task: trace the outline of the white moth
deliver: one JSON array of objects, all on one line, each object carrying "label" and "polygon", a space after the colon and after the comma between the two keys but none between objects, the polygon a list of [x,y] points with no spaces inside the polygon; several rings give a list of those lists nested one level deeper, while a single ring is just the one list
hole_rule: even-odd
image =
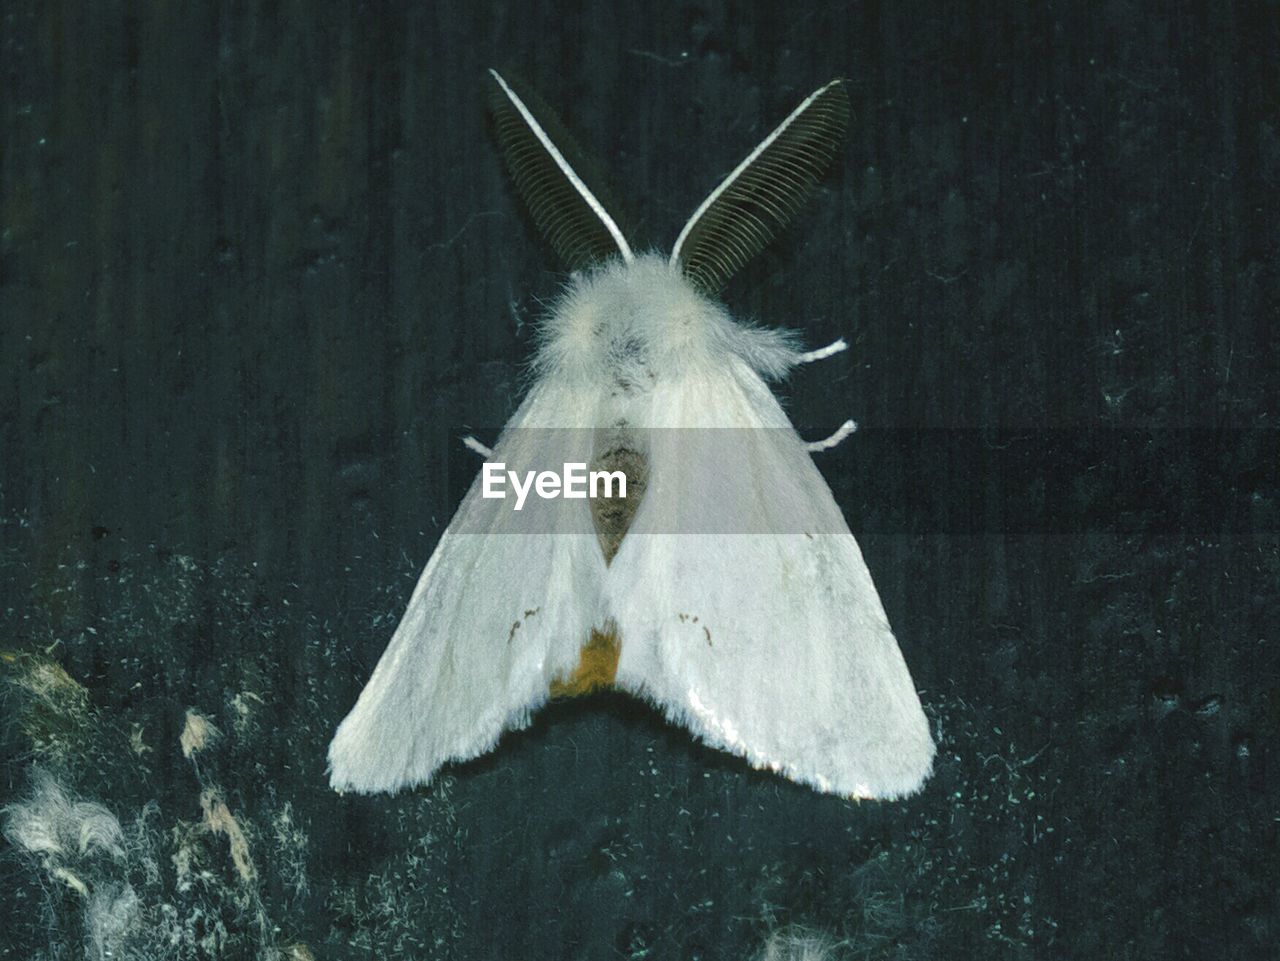
[{"label": "white moth", "polygon": [[531,497],[519,513],[506,501],[483,498],[478,477],[429,561],[389,646],[328,750],[333,788],[371,793],[428,783],[442,765],[486,753],[505,730],[523,727],[549,696],[611,685],[646,699],[708,743],[822,791],[865,798],[895,798],[917,792],[930,771],[935,750],[926,717],[858,546],[810,454],[841,441],[854,428],[850,421],[825,442],[805,444],[765,383],[845,348],[842,341],[818,351],[800,351],[793,334],[736,323],[711,296],[784,225],[829,164],[847,124],[848,100],[838,80],[814,92],[716,187],[681,230],[670,258],[634,254],[617,222],[582,175],[552,114],[493,71],[496,127],[516,183],[538,225],[577,273],[543,325],[532,387],[491,451],[468,437],[468,446],[511,468],[577,462],[625,469],[634,490],[625,502],[567,500],[548,506]]}]

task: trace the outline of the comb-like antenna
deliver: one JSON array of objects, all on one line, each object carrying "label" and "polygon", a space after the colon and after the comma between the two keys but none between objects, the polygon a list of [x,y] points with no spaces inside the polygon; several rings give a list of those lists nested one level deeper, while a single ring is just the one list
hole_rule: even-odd
[{"label": "comb-like antenna", "polygon": [[536,224],[571,269],[582,269],[618,253],[629,263],[635,258],[617,223],[567,159],[555,140],[572,151],[572,142],[554,114],[526,92],[518,93],[496,70],[489,70],[496,84],[492,99],[495,127],[517,190],[522,195]]},{"label": "comb-like antenna", "polygon": [[678,235],[671,257],[671,264],[680,264],[689,281],[706,293],[715,294],[743,264],[760,251],[789,221],[828,167],[842,141],[849,117],[848,97],[841,80],[833,80],[810,95],[742,161],[700,205]]}]

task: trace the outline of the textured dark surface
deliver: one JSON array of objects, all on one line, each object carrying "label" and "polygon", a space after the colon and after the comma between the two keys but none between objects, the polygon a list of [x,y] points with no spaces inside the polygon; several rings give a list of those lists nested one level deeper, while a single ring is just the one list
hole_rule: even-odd
[{"label": "textured dark surface", "polygon": [[[317,957],[745,958],[774,924],[805,922],[851,940],[850,951],[876,957],[1255,957],[1275,940],[1280,715],[1280,494],[1276,480],[1280,329],[1280,28],[1274,4],[730,4],[143,4],[10,1],[0,13],[0,650],[49,657],[88,693],[71,727],[41,741],[17,659],[7,661],[2,799],[23,795],[33,762],[126,820],[157,799],[158,876],[131,878],[147,920],[195,917],[174,956],[270,957],[273,946],[304,942]],[[323,748],[374,664],[476,461],[456,438],[500,425],[516,404],[540,301],[556,293],[558,267],[521,212],[483,118],[484,67],[514,63],[611,173],[647,243],[667,246],[699,199],[803,96],[832,76],[847,76],[854,114],[844,158],[801,221],[729,285],[724,299],[738,315],[801,328],[815,346],[846,335],[851,351],[798,374],[785,389],[795,421],[816,436],[854,415],[869,431],[820,461],[861,543],[943,747],[926,792],[905,803],[856,805],[814,794],[709,750],[621,696],[558,705],[435,788],[390,799],[335,797],[325,788]],[[0,861],[0,957],[77,956],[85,949],[80,897],[14,848]],[[172,850],[214,784],[244,825],[258,878],[236,877],[223,834],[203,838],[208,877],[185,887]],[[177,748],[187,709],[207,714],[224,734],[192,764]]]}]

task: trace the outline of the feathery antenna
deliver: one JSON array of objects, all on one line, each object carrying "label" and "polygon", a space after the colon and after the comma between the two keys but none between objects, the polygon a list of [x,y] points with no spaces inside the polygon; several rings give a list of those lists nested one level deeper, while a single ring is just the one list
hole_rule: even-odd
[{"label": "feathery antenna", "polygon": [[849,115],[849,102],[842,80],[833,80],[810,95],[742,161],[699,206],[679,234],[671,256],[671,264],[680,264],[686,276],[704,293],[715,294],[750,259],[787,225],[831,162],[844,137]]},{"label": "feathery antenna", "polygon": [[553,112],[526,90],[517,90],[494,69],[489,71],[496,84],[491,100],[497,134],[517,189],[523,197],[536,224],[571,269],[582,269],[618,253],[629,263],[635,258],[617,223],[564,154],[579,152]]}]

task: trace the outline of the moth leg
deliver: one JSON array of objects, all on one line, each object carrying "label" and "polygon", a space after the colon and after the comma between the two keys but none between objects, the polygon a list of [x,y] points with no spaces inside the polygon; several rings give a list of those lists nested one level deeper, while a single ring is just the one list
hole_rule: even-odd
[{"label": "moth leg", "polygon": [[836,431],[823,440],[805,443],[805,450],[811,453],[824,451],[835,447],[857,430],[857,423],[852,420],[846,420]]},{"label": "moth leg", "polygon": [[821,348],[799,354],[795,363],[802,364],[810,363],[826,359],[848,349],[848,345],[844,338],[840,338],[830,344]]},{"label": "moth leg", "polygon": [[462,439],[463,445],[480,456],[488,460],[492,460],[494,456],[494,451],[480,442],[473,435],[468,435]]}]

